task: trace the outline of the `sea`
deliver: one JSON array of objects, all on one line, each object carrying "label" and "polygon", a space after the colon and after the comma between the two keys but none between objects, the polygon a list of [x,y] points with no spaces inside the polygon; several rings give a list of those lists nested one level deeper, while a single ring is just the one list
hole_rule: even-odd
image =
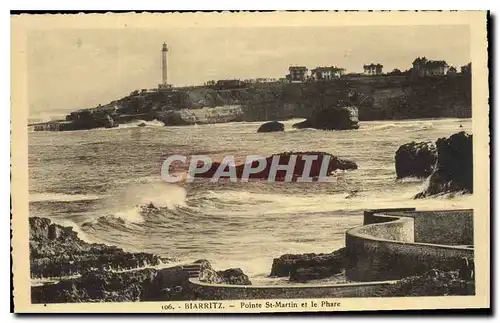
[{"label": "sea", "polygon": [[[56,223],[72,227],[84,241],[118,246],[129,252],[149,252],[173,259],[173,263],[185,263],[200,259],[208,259],[216,269],[240,268],[254,281],[264,281],[270,272],[273,259],[284,254],[331,252],[344,246],[345,230],[361,224],[364,209],[395,207],[415,207],[420,210],[471,208],[471,194],[450,194],[416,200],[412,198],[426,186],[426,179],[409,178],[396,180],[394,157],[399,146],[412,141],[435,141],[461,131],[472,133],[472,119],[427,119],[418,120],[360,122],[360,129],[344,131],[325,131],[310,129],[293,129],[292,124],[302,120],[284,120],[285,132],[256,133],[262,122],[244,122],[174,127],[166,127],[159,121],[146,122],[146,127],[138,127],[140,121],[115,128],[65,132],[29,132],[29,193],[30,216],[48,217]],[[161,167],[165,158],[173,154],[206,155],[218,161],[228,154],[241,161],[248,155],[268,156],[272,154],[291,151],[322,151],[358,163],[358,170],[334,172],[329,182],[297,183],[271,183],[263,181],[213,183],[208,180],[170,184],[162,180]],[[152,202],[159,210],[145,212],[141,207]]]}]

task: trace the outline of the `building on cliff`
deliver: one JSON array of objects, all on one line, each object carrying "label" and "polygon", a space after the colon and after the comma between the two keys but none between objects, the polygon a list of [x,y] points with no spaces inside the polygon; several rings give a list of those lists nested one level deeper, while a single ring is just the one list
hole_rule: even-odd
[{"label": "building on cliff", "polygon": [[339,78],[344,75],[345,71],[345,69],[343,68],[339,68],[335,66],[331,66],[329,67],[318,67],[314,69],[311,70],[311,75],[312,79],[317,80],[329,80]]},{"label": "building on cliff", "polygon": [[307,67],[303,66],[290,66],[289,69],[289,74],[285,78],[291,82],[303,82],[306,80],[308,71]]},{"label": "building on cliff", "polygon": [[229,80],[218,80],[213,87],[218,90],[223,90],[232,89],[243,88],[248,84],[238,79],[231,79]]},{"label": "building on cliff", "polygon": [[363,66],[365,75],[378,75],[383,74],[383,65],[376,63],[378,64],[370,63],[372,64],[365,65]]},{"label": "building on cliff", "polygon": [[452,66],[448,69],[447,74],[448,75],[452,75],[452,76],[457,74],[457,69],[454,67]]},{"label": "building on cliff", "polygon": [[426,76],[446,75],[450,67],[444,60],[429,60],[425,57],[417,57],[412,64],[413,65],[413,69],[416,74],[421,77]]},{"label": "building on cliff", "polygon": [[461,73],[464,74],[471,74],[471,63],[466,64],[468,65],[461,66]]}]

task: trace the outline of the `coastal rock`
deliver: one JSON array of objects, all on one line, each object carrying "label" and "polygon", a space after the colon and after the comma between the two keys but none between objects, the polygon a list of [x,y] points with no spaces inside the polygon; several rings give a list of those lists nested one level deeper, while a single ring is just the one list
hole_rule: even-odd
[{"label": "coastal rock", "polygon": [[84,302],[102,302],[147,301],[173,301],[194,299],[195,297],[189,286],[187,275],[181,268],[177,267],[158,269],[149,268],[125,272],[94,271],[84,273],[81,277],[63,280],[57,283],[31,287],[32,303],[61,303]]},{"label": "coastal rock", "polygon": [[116,124],[114,120],[109,114],[105,114],[105,115],[101,122],[102,122],[102,125],[106,128],[111,128],[119,126]]},{"label": "coastal rock", "polygon": [[147,266],[153,266],[170,261],[170,259],[147,253],[132,253],[126,252],[119,248],[112,246],[108,246],[101,244],[90,244],[80,239],[75,231],[70,227],[64,227],[54,223],[45,218],[30,217],[30,265],[32,277],[57,277],[80,274],[90,271],[97,270],[106,270],[113,269],[118,270],[129,269]]},{"label": "coastal rock", "polygon": [[218,273],[226,284],[239,285],[250,285],[252,284],[248,276],[239,268],[231,268],[222,271],[218,271]]},{"label": "coastal rock", "polygon": [[67,130],[86,130],[98,128],[110,128],[117,127],[118,125],[111,116],[107,113],[101,111],[97,112],[94,112],[90,110],[83,110],[72,113],[67,119],[71,122],[71,126]]},{"label": "coastal rock", "polygon": [[436,167],[430,176],[428,181],[428,185],[423,192],[416,195],[416,198],[421,198],[433,195],[445,193],[456,192],[473,193],[473,136],[463,132],[459,132],[447,138],[441,138],[436,141],[437,153],[437,160]]},{"label": "coastal rock", "polygon": [[203,282],[214,284],[222,284],[223,280],[216,270],[213,269],[209,261],[207,260],[200,260],[193,262],[200,264],[200,271],[198,279]]},{"label": "coastal rock", "polygon": [[290,281],[301,282],[329,277],[335,274],[342,272],[346,266],[346,248],[341,248],[329,254],[317,254],[313,253],[303,254],[287,254],[273,260],[270,276],[273,277],[290,277]]},{"label": "coastal rock", "polygon": [[239,268],[232,268],[220,271],[214,270],[211,265],[207,260],[200,260],[194,263],[200,263],[200,271],[199,280],[203,282],[215,284],[221,284],[244,285],[250,285],[252,284],[248,276]]},{"label": "coastal rock", "polygon": [[[31,278],[43,279],[31,288],[32,303],[102,302],[135,301],[166,301],[195,300],[199,298],[196,292],[191,289],[188,278],[190,274],[186,268],[179,266],[168,268],[147,268],[163,263],[169,259],[146,253],[130,253],[114,246],[108,246],[100,244],[91,244],[79,239],[77,233],[70,227],[65,227],[52,223],[48,218],[30,217],[30,260]],[[240,268],[215,271],[207,260],[201,260],[194,263],[200,264],[200,277],[205,277],[205,281],[226,284],[251,285],[250,281]]]},{"label": "coastal rock", "polygon": [[302,122],[294,124],[293,128],[301,129],[306,128],[311,128],[323,130],[342,130],[357,129],[359,128],[358,121],[358,108],[351,106],[346,106],[342,107],[335,107],[323,109],[313,114],[313,116]]},{"label": "coastal rock", "polygon": [[[448,117],[470,118],[472,114],[471,103],[471,73],[458,73],[455,77],[437,78],[433,79],[416,77],[409,77],[406,72],[401,75],[393,75],[373,78],[351,77],[321,82],[288,83],[284,82],[274,83],[248,84],[243,87],[228,89],[216,89],[213,85],[180,87],[150,91],[134,91],[128,95],[98,107],[84,110],[100,113],[109,113],[117,123],[124,123],[136,120],[147,120],[149,116],[166,121],[166,125],[189,125],[200,121],[190,117],[190,110],[206,107],[213,107],[239,105],[244,106],[242,120],[252,122],[272,119],[306,118],[311,116],[310,111],[323,106],[337,106],[339,102],[348,102],[359,108],[359,119],[363,121],[426,118],[444,118]],[[93,121],[80,123],[84,127],[76,127],[73,122],[76,116],[83,112],[79,110],[69,114],[66,118],[69,124],[61,120],[55,122],[41,123],[34,126],[35,131],[46,130],[76,130],[93,128]],[[163,118],[163,114],[178,113],[182,110],[188,112],[186,121],[170,116]],[[238,118],[221,116],[215,122],[237,121]],[[315,127],[312,121],[310,125],[301,125]]]},{"label": "coastal rock", "polygon": [[191,125],[195,123],[196,122],[189,122],[183,119],[180,114],[176,113],[173,111],[168,111],[167,113],[160,117],[161,121],[163,122],[165,126],[176,126]]},{"label": "coastal rock", "polygon": [[[317,180],[320,175],[322,175],[321,170],[323,161],[325,158],[329,158],[326,176],[330,175],[337,170],[353,170],[359,168],[355,162],[349,160],[345,160],[324,152],[284,152],[286,153],[275,154],[270,156],[265,159],[265,166],[263,170],[259,172],[250,174],[249,179],[268,179],[270,172],[273,158],[277,158],[278,162],[278,165],[288,165],[292,155],[298,156],[297,157],[294,169],[292,173],[292,181],[296,181],[298,177],[302,177],[306,163],[305,156],[314,156],[317,158],[312,161],[311,168],[309,172],[309,176]],[[208,170],[203,173],[198,173],[194,176],[204,178],[213,178],[221,164],[215,161]],[[235,166],[234,172],[237,178],[241,180],[245,164]],[[285,181],[286,170],[277,170],[275,180],[278,181]],[[255,169],[259,166],[259,161],[253,161],[250,166]],[[225,165],[225,171],[232,171],[231,166]],[[227,174],[226,176],[221,176],[221,178],[228,178]]]},{"label": "coastal rock", "polygon": [[437,159],[437,155],[436,146],[431,142],[410,142],[399,147],[395,154],[395,164],[397,177],[398,179],[412,176],[420,178],[429,176],[431,174]]},{"label": "coastal rock", "polygon": [[473,278],[467,279],[463,279],[460,275],[458,271],[444,271],[436,269],[433,269],[421,275],[405,278],[394,284],[384,288],[372,296],[385,297],[397,297],[420,296],[440,296],[463,295],[475,295],[475,282]]},{"label": "coastal rock", "polygon": [[275,132],[284,131],[284,125],[281,123],[277,121],[271,121],[266,123],[265,123],[260,126],[257,131],[258,133],[265,132]]}]

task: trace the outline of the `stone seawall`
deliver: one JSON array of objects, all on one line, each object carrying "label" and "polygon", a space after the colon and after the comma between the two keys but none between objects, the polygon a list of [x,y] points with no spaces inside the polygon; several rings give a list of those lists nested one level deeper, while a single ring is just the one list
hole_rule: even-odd
[{"label": "stone seawall", "polygon": [[404,216],[413,218],[415,223],[414,230],[414,236],[415,242],[450,245],[473,245],[473,213],[469,210],[456,210],[452,211],[433,211],[411,212],[406,212]]},{"label": "stone seawall", "polygon": [[[421,212],[384,212],[378,213],[371,211],[365,212],[365,224],[361,226],[346,231],[346,244],[348,259],[348,267],[345,273],[349,279],[357,281],[369,281],[395,279],[422,274],[431,269],[453,270],[459,267],[463,257],[473,261],[474,253],[472,246],[472,210],[461,210],[457,211]],[[449,234],[442,233],[449,229]]]},{"label": "stone seawall", "polygon": [[370,211],[364,213],[364,225],[346,231],[347,266],[346,273],[348,280],[357,281],[354,283],[319,285],[312,284],[268,286],[247,286],[214,284],[204,283],[195,278],[189,280],[190,285],[195,294],[211,300],[240,299],[273,299],[339,297],[361,297],[390,295],[392,288],[404,290],[412,287],[411,283],[400,279],[411,276],[430,275],[443,271],[455,271],[461,267],[463,257],[473,261],[474,253],[472,247],[472,210],[418,212],[413,208],[401,208]]}]

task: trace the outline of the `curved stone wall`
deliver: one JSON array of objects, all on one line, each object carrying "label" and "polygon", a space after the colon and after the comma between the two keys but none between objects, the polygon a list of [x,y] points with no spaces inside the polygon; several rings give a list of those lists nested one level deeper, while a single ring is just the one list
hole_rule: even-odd
[{"label": "curved stone wall", "polygon": [[[472,242],[472,210],[428,212],[393,211],[365,211],[364,225],[346,231],[346,244],[348,259],[348,267],[345,272],[349,279],[357,281],[367,281],[395,279],[421,274],[431,269],[451,270],[459,268],[463,258],[473,259],[474,251],[470,246]],[[452,233],[444,235],[440,234],[445,230]],[[429,243],[427,241],[440,243]]]},{"label": "curved stone wall", "polygon": [[449,245],[473,245],[473,215],[471,210],[454,210],[452,211],[432,211],[410,212],[406,212],[402,215],[414,218],[415,226],[414,237],[416,242]]},{"label": "curved stone wall", "polygon": [[[366,211],[364,215],[364,225],[346,231],[346,243],[348,262],[346,273],[349,280],[359,281],[355,283],[321,285],[307,284],[285,286],[281,285],[265,286],[215,284],[201,282],[196,278],[189,278],[189,284],[199,299],[208,300],[217,300],[274,299],[344,297],[364,297],[377,294],[377,292],[396,282],[401,278],[421,274],[431,269],[451,270],[457,269],[463,258],[473,259],[474,251],[471,247],[456,244],[472,244],[472,210],[419,212],[412,208],[390,209]],[[428,241],[443,241],[453,245],[428,243]]]}]

